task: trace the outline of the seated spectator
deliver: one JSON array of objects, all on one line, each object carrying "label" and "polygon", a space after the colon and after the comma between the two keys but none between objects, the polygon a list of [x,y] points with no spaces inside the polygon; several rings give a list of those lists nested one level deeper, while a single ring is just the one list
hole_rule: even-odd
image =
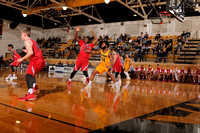
[{"label": "seated spectator", "polygon": [[69,62],[67,60],[65,64],[62,64],[65,66],[69,66]]},{"label": "seated spectator", "polygon": [[191,35],[190,31],[188,29],[186,33],[186,38],[190,37]]},{"label": "seated spectator", "polygon": [[158,41],[161,37],[160,32],[159,34],[159,30],[155,37],[155,40]]},{"label": "seated spectator", "polygon": [[159,47],[158,43],[156,43],[155,47],[151,50],[153,50],[153,54],[154,56],[155,52],[158,52],[160,48]]},{"label": "seated spectator", "polygon": [[157,54],[156,63],[161,62],[163,55],[163,54],[160,49]]},{"label": "seated spectator", "polygon": [[159,40],[160,45],[162,43],[164,43],[164,40],[162,36]]},{"label": "seated spectator", "polygon": [[142,48],[139,52],[139,58],[140,58],[139,62],[144,61],[145,52]]},{"label": "seated spectator", "polygon": [[163,54],[162,52],[163,60],[164,60],[163,63],[166,63],[167,55],[168,57],[168,53],[165,48],[164,50],[163,48]]},{"label": "seated spectator", "polygon": [[177,43],[181,42],[182,44],[182,40],[180,36],[179,38],[178,36]]},{"label": "seated spectator", "polygon": [[178,45],[175,49],[174,53],[177,54],[177,51],[182,51],[182,48],[183,46],[181,42],[178,42]]},{"label": "seated spectator", "polygon": [[92,63],[91,65],[91,61],[88,66],[88,68],[93,68]]},{"label": "seated spectator", "polygon": [[173,40],[172,37],[170,37],[168,43],[169,43],[173,44]]},{"label": "seated spectator", "polygon": [[134,60],[136,63],[139,56],[139,52],[140,51],[136,50],[134,56]]},{"label": "seated spectator", "polygon": [[107,33],[104,39],[106,41],[108,41],[109,37]]},{"label": "seated spectator", "polygon": [[162,52],[164,48],[164,45],[165,44],[161,43],[159,48]]},{"label": "seated spectator", "polygon": [[139,35],[140,41],[142,41],[143,43],[144,36],[142,31],[140,37]]},{"label": "seated spectator", "polygon": [[169,43],[168,37],[166,37],[166,39],[164,41],[165,49]]},{"label": "seated spectator", "polygon": [[144,38],[148,39],[149,36],[147,32],[146,33],[144,36]]},{"label": "seated spectator", "polygon": [[185,37],[187,35],[184,30],[183,33],[182,32],[181,37]]},{"label": "seated spectator", "polygon": [[57,66],[63,66],[63,62],[62,64],[61,61],[59,61]]},{"label": "seated spectator", "polygon": [[121,34],[117,39],[117,42],[122,42],[123,38]]},{"label": "seated spectator", "polygon": [[170,52],[170,50],[172,55],[173,49],[172,42],[171,44],[170,42],[166,49],[167,52]]},{"label": "seated spectator", "polygon": [[72,63],[68,65],[71,67],[74,67],[75,65],[75,63],[73,61]]}]

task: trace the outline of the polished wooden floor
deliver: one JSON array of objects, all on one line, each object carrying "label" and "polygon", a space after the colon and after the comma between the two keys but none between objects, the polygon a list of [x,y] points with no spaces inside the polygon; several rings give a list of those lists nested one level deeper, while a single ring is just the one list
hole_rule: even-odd
[{"label": "polished wooden floor", "polygon": [[[84,77],[81,75],[76,75],[72,83],[72,87],[67,89],[67,81],[70,74],[41,72],[37,74],[37,83],[39,86],[40,90],[35,101],[29,101],[23,102],[18,100],[18,98],[24,96],[27,92],[27,88],[25,80],[25,71],[19,70],[17,72],[18,79],[12,82],[4,80],[8,74],[8,70],[1,68],[0,71],[0,129],[2,133],[16,132],[20,133],[29,132],[33,133],[68,132],[75,132],[79,133],[92,132],[110,132],[112,125],[120,127],[120,131],[129,132],[148,132],[150,131],[164,133],[182,131],[186,132],[192,128],[192,133],[196,133],[200,132],[199,126],[200,122],[200,101],[198,98],[200,94],[200,86],[198,85],[171,83],[151,81],[147,81],[133,80],[129,81],[123,80],[120,91],[113,88],[111,84],[105,82],[105,77],[97,76],[92,84],[92,91],[84,90],[85,86],[82,81]],[[183,124],[184,128],[168,130],[167,131],[161,128],[154,131],[150,125],[156,123],[162,127],[166,126],[172,128],[171,124],[178,125]],[[186,127],[189,123],[190,127]]]}]

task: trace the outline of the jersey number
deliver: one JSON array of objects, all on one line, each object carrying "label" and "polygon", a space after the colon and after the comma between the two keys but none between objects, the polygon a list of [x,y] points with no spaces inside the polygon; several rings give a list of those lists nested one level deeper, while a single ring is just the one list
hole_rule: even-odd
[{"label": "jersey number", "polygon": [[101,57],[101,59],[104,63],[105,62],[105,58],[103,57]]}]

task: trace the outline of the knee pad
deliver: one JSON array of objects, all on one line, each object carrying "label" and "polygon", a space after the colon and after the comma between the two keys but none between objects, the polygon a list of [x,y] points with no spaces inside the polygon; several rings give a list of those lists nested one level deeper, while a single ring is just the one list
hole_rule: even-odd
[{"label": "knee pad", "polygon": [[10,67],[13,73],[14,71],[15,73],[14,67],[12,64]]}]

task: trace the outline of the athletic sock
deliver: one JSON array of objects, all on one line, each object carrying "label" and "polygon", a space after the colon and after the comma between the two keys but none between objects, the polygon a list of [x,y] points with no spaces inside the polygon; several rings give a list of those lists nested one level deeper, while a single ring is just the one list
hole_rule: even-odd
[{"label": "athletic sock", "polygon": [[31,89],[28,89],[29,94],[33,94],[33,88],[29,88]]},{"label": "athletic sock", "polygon": [[88,86],[91,86],[92,81],[89,81]]},{"label": "athletic sock", "polygon": [[71,82],[71,80],[73,79],[69,78],[69,82]]},{"label": "athletic sock", "polygon": [[13,76],[16,76],[14,73]]},{"label": "athletic sock", "polygon": [[12,77],[12,74],[9,74],[8,77]]}]

